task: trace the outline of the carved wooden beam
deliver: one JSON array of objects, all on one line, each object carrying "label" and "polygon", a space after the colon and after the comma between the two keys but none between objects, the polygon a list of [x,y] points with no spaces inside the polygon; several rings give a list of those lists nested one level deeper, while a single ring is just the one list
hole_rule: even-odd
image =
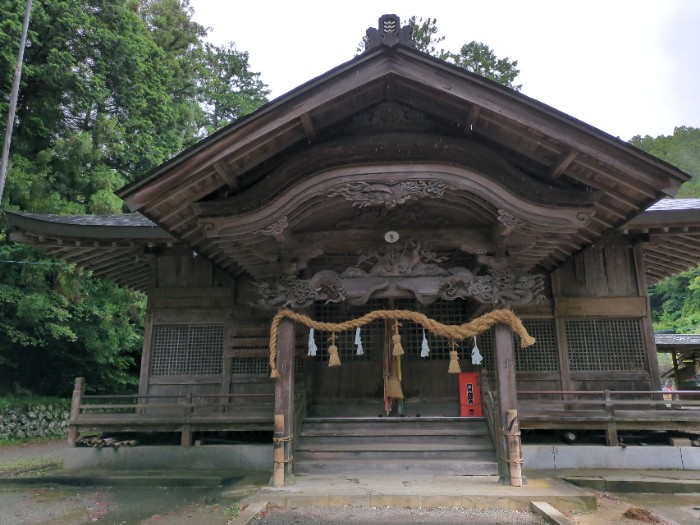
[{"label": "carved wooden beam", "polygon": [[305,308],[318,301],[329,303],[348,302],[355,305],[364,304],[372,297],[414,297],[423,304],[430,304],[438,299],[453,300],[469,298],[498,307],[510,307],[514,305],[539,304],[547,301],[544,291],[544,276],[540,274],[513,273],[505,271],[493,271],[491,275],[478,276],[465,268],[440,269],[434,265],[421,267],[416,273],[391,275],[392,271],[377,272],[375,267],[370,273],[355,267],[349,268],[341,274],[326,270],[316,273],[311,279],[303,280],[293,276],[281,277],[274,281],[253,282],[249,284],[257,293],[261,305],[274,308]]},{"label": "carved wooden beam", "polygon": [[555,179],[559,177],[569,166],[574,160],[579,152],[570,148],[565,148],[562,152],[560,156],[550,169],[549,174],[549,178]]},{"label": "carved wooden beam", "polygon": [[236,176],[232,175],[229,171],[224,163],[224,159],[214,163],[213,166],[216,172],[229,187],[232,191],[236,192],[240,190],[240,186]]},{"label": "carved wooden beam", "polygon": [[473,132],[480,115],[481,110],[481,106],[476,104],[472,104],[468,114],[467,121],[468,131]]},{"label": "carved wooden beam", "polygon": [[310,141],[314,141],[316,138],[316,131],[313,124],[310,116],[307,112],[299,116],[304,132],[309,140]]}]

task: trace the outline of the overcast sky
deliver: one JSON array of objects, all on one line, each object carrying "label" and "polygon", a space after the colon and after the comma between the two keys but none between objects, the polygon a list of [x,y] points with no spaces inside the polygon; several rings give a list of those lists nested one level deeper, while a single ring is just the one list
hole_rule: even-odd
[{"label": "overcast sky", "polygon": [[196,20],[211,29],[210,40],[218,44],[234,41],[238,49],[249,52],[251,65],[271,89],[274,98],[352,58],[358,43],[368,27],[376,27],[378,18],[383,14],[396,13],[403,21],[412,16],[437,18],[439,31],[447,37],[442,47],[455,52],[465,43],[475,40],[488,44],[499,58],[517,59],[523,93],[625,140],[637,135],[672,135],[674,127],[682,125],[700,127],[700,0],[505,0],[417,1],[409,0],[283,1],[191,0]]}]

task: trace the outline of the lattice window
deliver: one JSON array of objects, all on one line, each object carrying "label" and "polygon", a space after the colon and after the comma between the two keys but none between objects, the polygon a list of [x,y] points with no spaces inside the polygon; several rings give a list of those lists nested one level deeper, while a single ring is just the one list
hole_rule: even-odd
[{"label": "lattice window", "polygon": [[[361,327],[361,337],[364,355],[356,355],[357,346],[355,344],[355,330],[350,330],[337,333],[336,343],[341,361],[382,360],[384,329],[384,321],[378,320]],[[339,304],[315,304],[313,317],[315,321],[323,322],[338,323],[359,317],[374,310],[384,308],[383,304],[371,301],[364,305],[354,306],[343,303]],[[327,361],[329,359],[328,348],[330,344],[328,340],[330,333],[315,331],[315,338],[317,349],[316,359]],[[305,337],[308,342],[308,330]]]},{"label": "lattice window", "polygon": [[[553,320],[545,319],[537,320],[530,319],[522,321],[524,326],[530,335],[536,338],[536,344],[526,348],[520,348],[520,338],[513,332],[513,340],[516,365],[516,371],[525,372],[546,372],[559,370],[558,348],[556,341],[556,326]],[[477,338],[479,350],[484,360],[482,364],[486,370],[494,370],[495,333],[493,328]]]},{"label": "lattice window", "polygon": [[237,357],[232,360],[232,374],[268,375],[270,371],[269,359],[264,357]]},{"label": "lattice window", "polygon": [[156,325],[153,329],[153,340],[151,356],[151,374],[155,376],[186,375],[201,375],[220,374],[222,370],[222,364],[224,333],[224,327],[220,324],[214,325]]},{"label": "lattice window", "polygon": [[622,319],[586,320],[567,320],[565,324],[566,338],[569,351],[569,357],[571,370],[578,371],[597,371],[618,370],[622,371],[639,370],[646,370],[646,360],[642,332],[641,319]]},{"label": "lattice window", "polygon": [[[340,332],[336,341],[341,361],[350,360],[381,360],[383,356],[385,329],[384,321],[378,320],[361,327],[361,334],[364,356],[356,356],[355,331]],[[465,301],[439,301],[428,306],[419,305],[415,300],[397,300],[392,308],[423,312],[429,317],[445,324],[462,324],[468,321]],[[355,306],[344,304],[317,304],[314,308],[314,319],[318,321],[336,323],[355,318],[375,310],[388,308],[385,301],[371,301],[365,305]],[[405,352],[404,359],[420,359],[423,331],[421,325],[408,321],[402,321],[400,329],[403,347]],[[430,352],[428,359],[449,359],[449,339],[433,335],[426,331]],[[327,350],[329,344],[327,339],[330,334],[325,332],[316,332],[316,342],[318,349],[317,359],[329,360]],[[469,352],[472,344],[468,344]],[[388,326],[390,332],[391,322]]]},{"label": "lattice window", "polygon": [[[449,359],[450,345],[450,339],[431,334],[429,330],[425,332],[430,352],[427,358],[420,357],[422,347],[423,327],[410,321],[404,321],[401,329],[402,345],[406,353],[403,359]],[[409,304],[397,304],[397,308],[407,309],[422,312],[428,317],[444,324],[453,325],[463,324],[469,320],[466,308],[467,303],[463,301],[438,301],[428,306],[418,305],[413,301]],[[472,344],[468,341],[458,342],[460,356],[471,352]]]},{"label": "lattice window", "polygon": [[[482,367],[487,370],[492,371],[494,370],[494,359],[495,337],[495,333],[493,328],[492,328],[477,337],[477,345],[483,358]],[[471,357],[471,348],[468,354],[468,356]],[[460,356],[464,355],[462,352]]]},{"label": "lattice window", "polygon": [[544,372],[559,371],[559,365],[558,348],[556,340],[556,326],[554,320],[548,320],[523,320],[523,325],[531,336],[535,337],[536,341],[534,345],[526,348],[520,348],[520,339],[517,334],[513,334],[515,350],[516,370],[526,372]]}]

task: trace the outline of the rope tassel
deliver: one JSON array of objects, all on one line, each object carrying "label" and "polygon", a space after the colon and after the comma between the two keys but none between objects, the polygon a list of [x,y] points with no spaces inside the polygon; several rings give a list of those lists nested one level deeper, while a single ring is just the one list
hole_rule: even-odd
[{"label": "rope tassel", "polygon": [[401,338],[398,327],[402,325],[396,320],[393,325],[394,334],[392,336],[392,348],[393,346],[392,355],[395,356],[400,356],[405,354],[404,350],[401,343]]},{"label": "rope tassel", "polygon": [[457,345],[456,341],[453,339],[450,344],[451,346],[450,357],[450,361],[448,371],[448,373],[454,374],[461,373],[461,369],[459,364],[459,360],[458,353],[456,349]]},{"label": "rope tassel", "polygon": [[328,367],[337,367],[341,366],[341,362],[339,356],[338,349],[335,343],[337,335],[334,331],[330,336],[329,340],[331,344],[328,349],[329,355],[329,362]]},{"label": "rope tassel", "polygon": [[403,399],[404,397],[402,390],[401,383],[397,376],[395,374],[387,379],[386,395],[393,399]]}]

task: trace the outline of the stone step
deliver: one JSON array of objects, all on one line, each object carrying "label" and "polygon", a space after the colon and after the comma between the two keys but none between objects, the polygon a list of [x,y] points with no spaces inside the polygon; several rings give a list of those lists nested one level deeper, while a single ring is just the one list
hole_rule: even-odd
[{"label": "stone step", "polygon": [[421,450],[426,448],[445,447],[458,447],[470,444],[492,447],[491,437],[487,435],[469,436],[452,435],[438,436],[405,435],[395,436],[376,436],[372,435],[354,436],[341,435],[337,436],[307,436],[303,434],[297,445],[297,449],[301,447],[308,449],[319,447],[347,447],[351,446],[372,447],[379,449],[398,447],[407,450]]},{"label": "stone step", "polygon": [[468,476],[498,475],[498,468],[495,461],[465,461],[422,459],[410,461],[402,460],[386,460],[382,461],[372,460],[367,461],[348,459],[329,459],[320,461],[312,460],[295,460],[294,475],[314,474],[355,475],[371,473],[376,474],[393,474],[406,473],[418,475],[445,475]]},{"label": "stone step", "polygon": [[364,461],[372,460],[379,461],[397,461],[412,462],[426,460],[448,460],[456,462],[474,462],[495,461],[495,455],[492,449],[468,449],[458,450],[430,449],[421,451],[387,450],[380,450],[372,449],[364,451],[360,450],[330,450],[317,449],[308,451],[295,451],[295,461],[349,460]]}]

